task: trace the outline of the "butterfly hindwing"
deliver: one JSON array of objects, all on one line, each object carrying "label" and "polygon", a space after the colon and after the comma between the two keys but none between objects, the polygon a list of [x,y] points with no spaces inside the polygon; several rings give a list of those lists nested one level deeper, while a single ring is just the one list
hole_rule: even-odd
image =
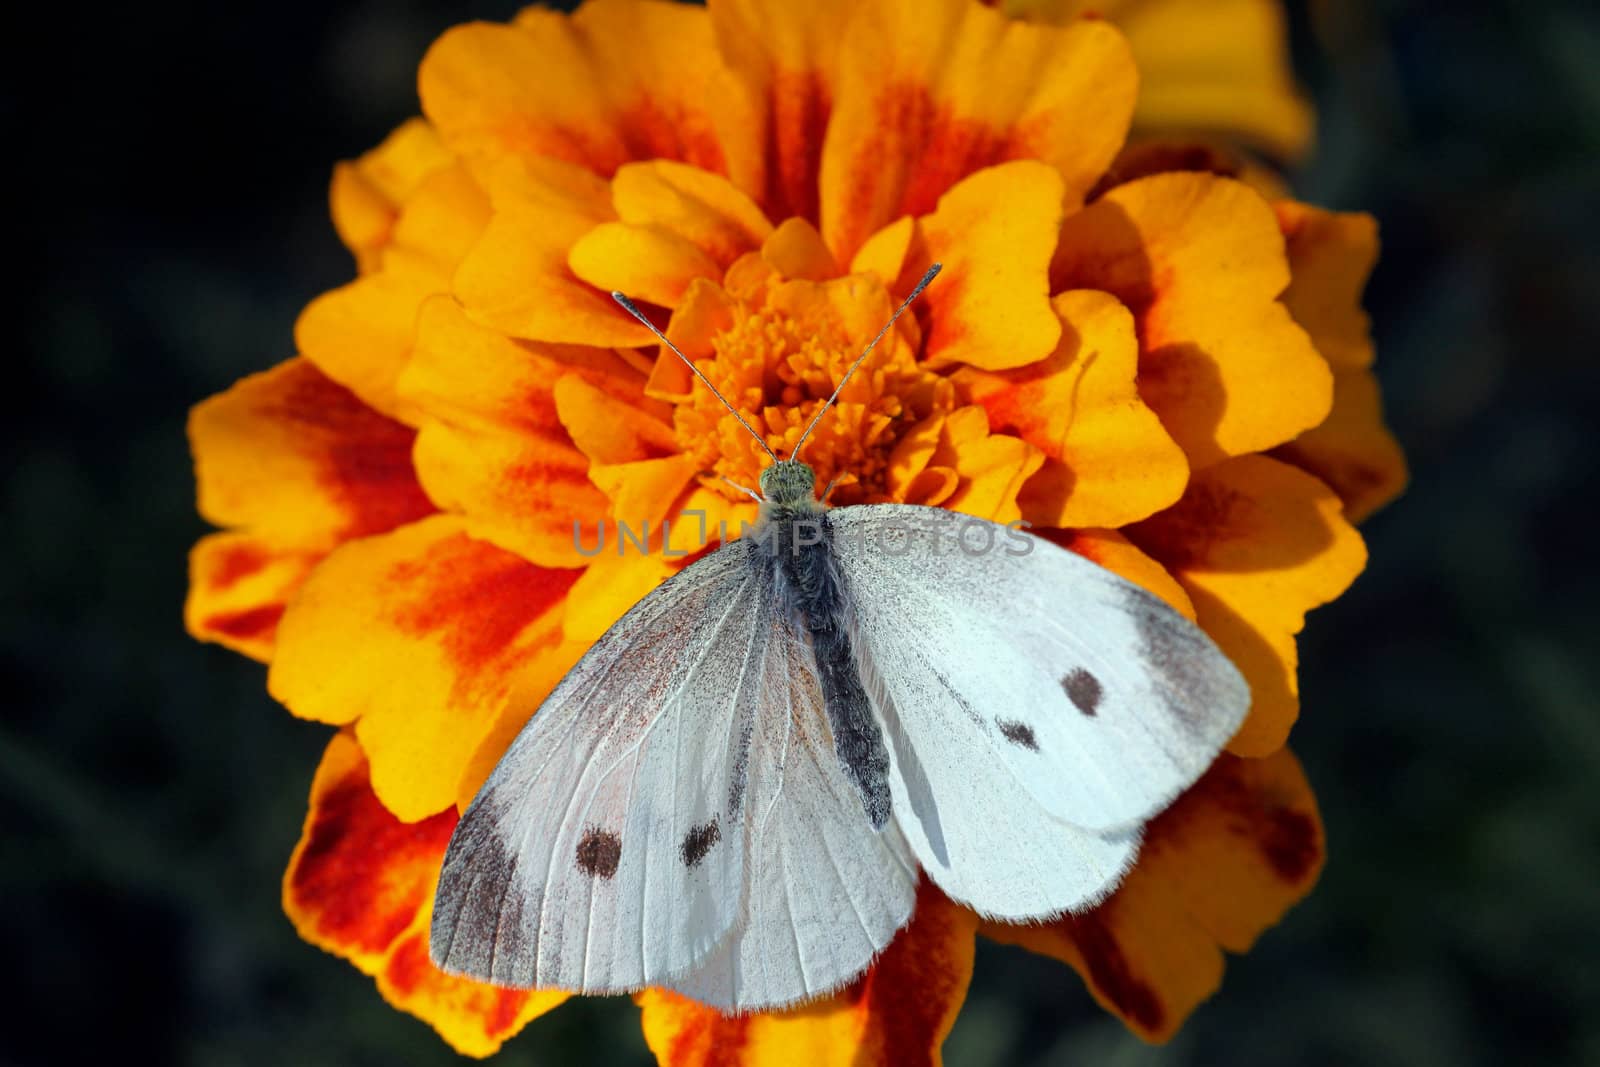
[{"label": "butterfly hindwing", "polygon": [[863,810],[860,790],[843,769],[830,734],[812,649],[788,618],[773,619],[771,652],[764,658],[765,690],[751,745],[747,911],[715,953],[691,973],[668,984],[682,993],[723,1008],[755,1008],[820,995],[855,977],[909,919],[915,901],[916,862],[896,826],[875,830]]}]

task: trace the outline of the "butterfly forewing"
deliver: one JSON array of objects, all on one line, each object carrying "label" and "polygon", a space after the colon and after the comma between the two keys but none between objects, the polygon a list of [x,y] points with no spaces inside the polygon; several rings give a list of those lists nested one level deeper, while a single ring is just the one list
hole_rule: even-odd
[{"label": "butterfly forewing", "polygon": [[568,674],[511,746],[461,820],[445,857],[432,925],[432,957],[444,969],[504,985],[600,991],[630,990],[690,969],[712,952],[740,915],[745,874],[746,800],[738,786],[748,755],[749,731],[739,729],[760,701],[772,589],[749,564],[747,546],[737,542],[688,568],[633,608]]}]

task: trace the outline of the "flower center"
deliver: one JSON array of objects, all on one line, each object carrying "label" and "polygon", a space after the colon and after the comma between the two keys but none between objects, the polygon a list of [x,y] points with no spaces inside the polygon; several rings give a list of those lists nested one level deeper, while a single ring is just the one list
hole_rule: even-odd
[{"label": "flower center", "polygon": [[[732,326],[712,336],[713,358],[699,360],[698,367],[781,459],[789,457],[804,431],[866,344],[848,337],[836,322],[821,316],[797,317],[771,308],[740,307]],[[839,478],[831,503],[855,503],[893,498],[891,460],[894,446],[911,427],[931,414],[950,410],[954,399],[948,382],[917,364],[911,346],[893,331],[871,353],[812,432],[800,458],[815,469],[819,490]],[[754,488],[770,459],[733,416],[699,384],[675,411],[675,430],[681,446],[703,467],[740,485]]]}]

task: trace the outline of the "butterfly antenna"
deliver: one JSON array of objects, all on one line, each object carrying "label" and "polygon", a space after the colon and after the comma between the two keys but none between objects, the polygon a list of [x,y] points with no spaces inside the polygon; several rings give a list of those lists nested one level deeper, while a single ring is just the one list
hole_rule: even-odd
[{"label": "butterfly antenna", "polygon": [[717,389],[697,366],[691,361],[652,323],[645,317],[629,298],[619,291],[614,291],[610,294],[616,302],[659,338],[713,394],[751,435],[775,463],[780,461],[778,457],[763,439]]},{"label": "butterfly antenna", "polygon": [[894,325],[903,312],[922,292],[942,268],[942,264],[934,262],[911,292],[901,303],[887,322],[854,362],[838,384],[832,394],[812,419],[791,453],[790,461],[797,460],[802,447],[822,417],[837,399],[842,389],[881,339]]}]

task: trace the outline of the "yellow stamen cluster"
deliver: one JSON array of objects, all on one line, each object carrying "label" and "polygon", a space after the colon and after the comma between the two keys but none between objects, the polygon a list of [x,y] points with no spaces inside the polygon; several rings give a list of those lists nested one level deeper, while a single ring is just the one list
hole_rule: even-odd
[{"label": "yellow stamen cluster", "polygon": [[[828,318],[807,316],[805,322],[776,309],[741,307],[732,326],[712,337],[712,358],[699,360],[698,366],[780,458],[788,458],[810,422],[857,357],[863,346]],[[800,458],[815,469],[819,488],[840,479],[830,503],[857,503],[894,498],[891,467],[894,446],[912,426],[931,415],[946,413],[955,405],[952,384],[916,363],[913,347],[902,333],[890,332],[856,372],[811,435]],[[769,458],[709,391],[697,387],[675,411],[675,430],[682,447],[708,471],[753,488]]]}]

